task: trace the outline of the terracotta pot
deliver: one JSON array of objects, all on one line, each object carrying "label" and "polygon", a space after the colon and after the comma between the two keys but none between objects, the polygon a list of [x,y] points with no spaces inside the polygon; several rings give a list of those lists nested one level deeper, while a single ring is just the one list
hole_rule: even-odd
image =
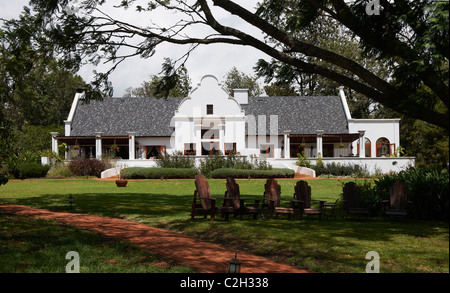
[{"label": "terracotta pot", "polygon": [[126,187],[128,181],[123,179],[119,179],[115,181],[117,186],[118,187]]}]

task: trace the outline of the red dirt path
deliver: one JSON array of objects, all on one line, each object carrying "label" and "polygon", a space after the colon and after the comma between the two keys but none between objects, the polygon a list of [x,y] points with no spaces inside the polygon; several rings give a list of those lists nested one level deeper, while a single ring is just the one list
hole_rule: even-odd
[{"label": "red dirt path", "polygon": [[[231,251],[220,245],[202,242],[182,234],[133,222],[118,219],[82,214],[59,212],[54,212],[47,210],[17,205],[0,205],[0,212],[8,214],[12,214],[57,221],[64,224],[81,228],[88,230],[122,241],[129,242],[148,250],[156,254],[175,261],[182,265],[193,268],[197,271],[203,273],[226,273],[229,260],[234,257],[236,251]],[[238,251],[238,258],[242,263],[242,273],[308,273],[308,271],[299,269],[288,265],[275,263],[265,258]]]}]

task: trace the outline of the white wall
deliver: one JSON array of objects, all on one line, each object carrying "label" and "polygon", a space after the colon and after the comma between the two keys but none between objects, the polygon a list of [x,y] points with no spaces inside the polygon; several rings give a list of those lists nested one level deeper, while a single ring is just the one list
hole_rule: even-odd
[{"label": "white wall", "polygon": [[[400,145],[400,119],[349,119],[349,133],[356,133],[360,130],[365,130],[365,138],[369,139],[371,143],[371,156],[376,158],[376,143],[378,139],[383,137],[388,139],[391,144],[395,143],[395,148],[398,148]],[[356,140],[353,144],[354,155],[356,155],[357,145]]]},{"label": "white wall", "polygon": [[[404,170],[410,166],[414,166],[415,162],[415,157],[389,157],[369,158],[349,157],[344,158],[323,158],[322,160],[324,165],[330,164],[334,162],[335,164],[348,165],[358,165],[362,167],[366,167],[370,174],[374,175],[378,172],[383,174],[391,172],[398,172]],[[268,163],[272,165],[275,168],[282,168],[282,167],[294,169],[296,160],[294,159],[267,159]],[[308,158],[313,166],[317,163],[317,159],[313,158]]]},{"label": "white wall", "polygon": [[[217,78],[211,75],[206,75],[188,97],[181,102],[172,120],[175,130],[172,140],[173,149],[184,151],[184,143],[195,143],[197,151],[197,155],[201,155],[201,145],[202,143],[201,130],[210,128],[219,131],[219,137],[212,140],[211,139],[203,140],[207,142],[213,141],[219,144],[219,148],[224,154],[224,143],[236,143],[237,152],[244,152],[245,144],[245,117],[239,103],[232,97],[228,95],[219,82]],[[213,114],[207,114],[207,105],[213,105]]]}]

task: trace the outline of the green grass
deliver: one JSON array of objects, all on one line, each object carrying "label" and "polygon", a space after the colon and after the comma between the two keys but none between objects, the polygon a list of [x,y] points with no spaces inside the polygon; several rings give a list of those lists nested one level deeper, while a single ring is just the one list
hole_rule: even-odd
[{"label": "green grass", "polygon": [[[194,180],[173,180],[129,181],[126,188],[116,188],[114,181],[78,180],[27,180],[23,181],[11,181],[0,188],[0,203],[20,204],[58,211],[70,211],[67,196],[72,193],[74,200],[73,212],[123,218],[184,233],[205,241],[220,243],[234,249],[240,249],[286,263],[317,272],[364,272],[367,261],[364,256],[370,251],[377,251],[380,256],[380,272],[449,272],[449,234],[448,223],[428,221],[400,220],[389,221],[379,218],[359,221],[355,219],[343,220],[338,210],[337,220],[324,220],[320,221],[316,219],[288,220],[281,215],[278,219],[266,220],[253,220],[249,217],[241,221],[234,219],[227,221],[220,218],[212,223],[200,217],[194,221],[190,220],[190,210],[194,188]],[[312,198],[333,202],[338,198],[342,189],[342,180],[331,179],[309,180],[312,190]],[[238,180],[242,197],[260,199],[262,195],[264,180]],[[225,191],[225,180],[209,180],[212,196],[223,196]],[[283,198],[291,198],[296,180],[279,180]]]},{"label": "green grass", "polygon": [[183,267],[158,257],[145,250],[123,242],[112,240],[84,230],[61,225],[54,221],[49,221],[38,219],[32,219],[21,216],[0,215],[0,273],[64,273],[71,258],[66,259],[66,254],[70,251],[76,251],[80,257],[80,273],[87,273],[172,273],[188,273],[193,271],[189,268]]}]

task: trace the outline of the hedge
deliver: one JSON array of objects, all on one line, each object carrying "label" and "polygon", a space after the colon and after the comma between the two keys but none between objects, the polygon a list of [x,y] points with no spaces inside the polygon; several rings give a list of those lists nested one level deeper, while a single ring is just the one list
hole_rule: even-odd
[{"label": "hedge", "polygon": [[175,179],[194,178],[199,173],[197,169],[193,168],[162,168],[140,167],[132,167],[126,168],[121,170],[120,177],[123,179]]},{"label": "hedge", "polygon": [[43,165],[39,163],[33,162],[21,162],[16,166],[12,172],[13,176],[18,179],[35,178],[42,178],[46,177],[47,172],[49,171],[50,167],[49,165]]},{"label": "hedge", "polygon": [[283,169],[261,170],[252,170],[242,169],[220,168],[222,169],[217,169],[211,172],[211,178],[224,179],[228,177],[239,178],[272,178],[270,177],[279,178],[293,178],[295,174],[295,171],[290,169]]}]

